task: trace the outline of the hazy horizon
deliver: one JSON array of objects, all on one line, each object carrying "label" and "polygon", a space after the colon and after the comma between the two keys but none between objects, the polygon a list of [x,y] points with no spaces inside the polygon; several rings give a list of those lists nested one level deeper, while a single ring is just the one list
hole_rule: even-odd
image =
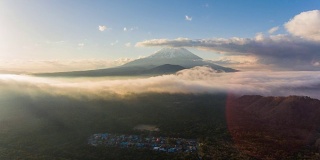
[{"label": "hazy horizon", "polygon": [[320,0],[142,0],[0,0],[0,159],[162,159],[204,159],[320,159]]}]

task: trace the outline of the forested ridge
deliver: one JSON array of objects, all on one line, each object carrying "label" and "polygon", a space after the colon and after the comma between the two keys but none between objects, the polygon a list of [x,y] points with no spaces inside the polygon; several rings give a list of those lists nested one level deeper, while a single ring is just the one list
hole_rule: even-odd
[{"label": "forested ridge", "polygon": [[[228,129],[226,113],[226,108],[228,96],[224,94],[174,94],[147,93],[143,94],[132,94],[124,96],[109,95],[111,97],[104,99],[79,99],[60,96],[52,96],[44,95],[37,97],[31,97],[26,95],[22,95],[13,98],[7,97],[1,99],[0,118],[0,158],[3,159],[198,159],[199,155],[203,159],[255,159],[256,157],[244,152],[235,145],[234,140]],[[197,139],[201,144],[197,154],[189,154],[181,153],[177,154],[165,153],[161,153],[148,150],[134,149],[125,149],[101,146],[95,147],[87,144],[88,137],[95,133],[106,133],[104,132],[120,134],[136,134],[143,135],[152,134],[156,136],[191,138]],[[285,155],[289,158],[303,156],[315,157],[313,148],[300,148],[296,152]],[[161,130],[156,132],[134,130],[135,126],[142,124],[155,125]]]}]

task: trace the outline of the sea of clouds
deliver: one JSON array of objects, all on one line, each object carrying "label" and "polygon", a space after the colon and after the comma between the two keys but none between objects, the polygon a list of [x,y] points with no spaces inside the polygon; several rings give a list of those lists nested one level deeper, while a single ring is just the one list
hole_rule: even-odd
[{"label": "sea of clouds", "polygon": [[206,66],[202,66],[180,71],[175,74],[150,77],[120,78],[122,79],[104,77],[100,78],[53,78],[39,77],[24,75],[16,75],[4,74],[0,75],[0,96],[4,97],[12,95],[27,95],[35,98],[40,95],[63,96],[79,99],[87,98],[88,99],[102,99],[109,98],[115,95],[125,97],[126,95],[152,92],[165,93],[205,94],[210,93],[227,93],[240,95],[257,94],[267,96],[282,96],[295,95],[308,96],[320,99],[319,88],[320,90],[320,72],[318,71],[265,71],[258,71],[227,73],[220,73]]}]

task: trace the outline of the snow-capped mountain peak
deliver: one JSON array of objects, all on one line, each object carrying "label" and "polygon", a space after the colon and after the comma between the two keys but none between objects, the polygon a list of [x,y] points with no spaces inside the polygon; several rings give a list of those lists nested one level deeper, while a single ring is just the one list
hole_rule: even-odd
[{"label": "snow-capped mountain peak", "polygon": [[147,57],[135,60],[121,66],[124,67],[151,67],[165,65],[165,64],[176,65],[186,68],[191,68],[197,66],[209,66],[216,70],[221,70],[227,72],[232,72],[237,71],[231,68],[226,68],[215,64],[210,62],[205,61],[200,57],[194,54],[186,49],[182,48],[164,48]]},{"label": "snow-capped mountain peak", "polygon": [[183,59],[201,60],[202,58],[199,57],[187,50],[188,49],[182,48],[164,48],[147,57],[145,58],[154,59],[172,59],[176,58]]}]

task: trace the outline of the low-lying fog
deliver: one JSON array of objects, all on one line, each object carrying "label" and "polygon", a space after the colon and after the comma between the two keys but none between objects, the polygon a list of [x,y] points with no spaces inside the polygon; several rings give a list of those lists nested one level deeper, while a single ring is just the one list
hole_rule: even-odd
[{"label": "low-lying fog", "polygon": [[47,95],[67,96],[75,98],[83,98],[94,99],[107,98],[111,95],[118,95],[122,96],[133,93],[159,92],[166,93],[219,93],[250,94],[257,94],[267,96],[278,96],[299,95],[308,96],[319,99],[320,97],[318,89],[320,89],[320,72],[311,71],[265,72],[258,71],[250,72],[222,73],[218,73],[210,68],[206,67],[195,67],[195,68],[183,70],[176,74],[150,77],[133,77],[135,78],[124,77],[80,78],[52,78],[38,77],[23,75],[12,75],[4,74],[0,75],[0,95],[3,97],[19,94],[26,94],[33,97],[38,95],[49,94]]}]

